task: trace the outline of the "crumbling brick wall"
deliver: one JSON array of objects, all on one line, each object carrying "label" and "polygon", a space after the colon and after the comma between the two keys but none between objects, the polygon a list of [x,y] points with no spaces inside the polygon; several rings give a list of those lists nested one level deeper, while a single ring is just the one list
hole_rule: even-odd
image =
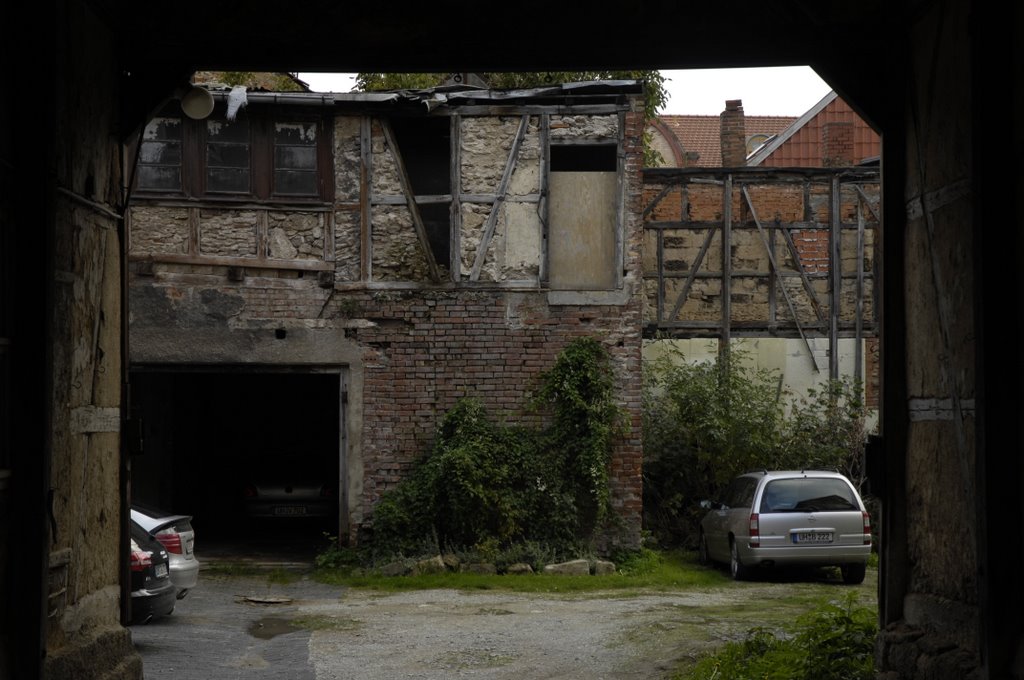
[{"label": "crumbling brick wall", "polygon": [[[621,286],[612,291],[549,292],[541,278],[541,116],[529,116],[478,282],[468,281],[492,203],[472,199],[461,204],[460,272],[453,278],[442,261],[442,281],[432,282],[404,195],[396,160],[379,120],[339,114],[333,124],[334,211],[309,214],[260,208],[251,215],[241,210],[178,208],[138,203],[131,212],[133,356],[149,358],[176,337],[186,346],[172,360],[187,361],[202,357],[243,362],[267,355],[274,361],[288,361],[291,338],[316,334],[339,348],[359,375],[358,391],[349,398],[359,400],[358,438],[347,451],[356,461],[357,478],[349,483],[349,534],[354,540],[371,523],[374,505],[430,447],[438,418],[462,396],[479,397],[496,418],[539,424],[545,416],[527,410],[528,394],[570,340],[588,334],[605,344],[613,358],[618,402],[625,408],[631,429],[614,447],[611,478],[613,502],[621,520],[621,534],[606,537],[615,545],[639,545],[641,512],[640,372],[641,328],[640,298],[642,107],[637,103],[616,115],[549,117],[551,136],[620,144],[623,152]],[[501,178],[522,116],[465,116],[460,120],[460,190],[469,196],[494,194]],[[267,233],[268,256],[276,246],[283,257],[318,259],[332,268],[326,278],[264,260],[231,269],[222,262],[255,253],[262,233]],[[296,329],[276,342],[271,328]],[[272,236],[276,224],[281,232],[278,246]]]}]

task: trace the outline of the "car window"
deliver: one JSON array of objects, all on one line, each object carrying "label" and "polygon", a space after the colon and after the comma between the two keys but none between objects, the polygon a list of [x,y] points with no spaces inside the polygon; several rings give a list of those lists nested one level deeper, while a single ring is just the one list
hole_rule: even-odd
[{"label": "car window", "polygon": [[723,498],[723,502],[727,507],[734,508],[750,507],[753,501],[757,483],[756,479],[743,477],[734,479],[727,488]]},{"label": "car window", "polygon": [[750,508],[753,502],[757,486],[757,480],[750,478],[743,478],[735,500],[736,500],[734,507],[745,507]]},{"label": "car window", "polygon": [[855,491],[844,480],[833,478],[817,478],[810,477],[774,480],[767,484],[762,495],[759,513],[782,512],[822,512],[859,510],[859,505],[856,499]]}]

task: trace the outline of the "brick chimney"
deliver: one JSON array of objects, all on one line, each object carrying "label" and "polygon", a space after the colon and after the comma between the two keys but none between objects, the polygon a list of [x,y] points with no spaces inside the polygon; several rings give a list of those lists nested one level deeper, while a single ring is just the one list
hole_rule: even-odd
[{"label": "brick chimney", "polygon": [[837,122],[826,123],[822,130],[822,162],[824,167],[844,167],[854,165],[854,146],[853,142],[854,132],[852,122]]},{"label": "brick chimney", "polygon": [[745,119],[741,100],[727,100],[725,109],[720,115],[720,142],[723,167],[738,167],[745,166],[747,153],[746,146]]}]

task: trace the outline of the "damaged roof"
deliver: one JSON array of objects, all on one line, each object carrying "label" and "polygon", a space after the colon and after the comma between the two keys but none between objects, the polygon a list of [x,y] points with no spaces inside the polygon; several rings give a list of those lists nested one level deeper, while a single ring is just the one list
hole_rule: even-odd
[{"label": "damaged roof", "polygon": [[[604,80],[561,83],[538,87],[507,90],[488,89],[462,84],[443,85],[427,89],[334,93],[245,91],[247,103],[270,104],[298,104],[310,106],[343,106],[347,105],[397,108],[401,107],[414,108],[424,107],[428,112],[442,106],[479,105],[513,105],[517,103],[548,103],[566,105],[582,103],[612,103],[622,96],[643,94],[643,83],[637,80]],[[234,90],[237,98],[239,87],[207,87],[216,99],[227,99]]]}]

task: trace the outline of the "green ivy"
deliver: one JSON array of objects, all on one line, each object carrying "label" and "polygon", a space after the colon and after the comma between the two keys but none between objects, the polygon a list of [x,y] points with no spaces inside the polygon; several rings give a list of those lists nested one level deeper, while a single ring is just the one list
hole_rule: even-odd
[{"label": "green ivy", "polygon": [[548,414],[550,425],[539,429],[493,423],[479,399],[464,398],[440,418],[432,448],[399,485],[384,495],[374,510],[372,545],[380,557],[473,548],[482,553],[533,542],[566,547],[587,539],[610,513],[609,464],[615,437],[623,431],[621,411],[614,401],[614,385],[609,357],[603,345],[589,337],[572,341],[559,356],[551,370],[543,374],[532,405]]}]

